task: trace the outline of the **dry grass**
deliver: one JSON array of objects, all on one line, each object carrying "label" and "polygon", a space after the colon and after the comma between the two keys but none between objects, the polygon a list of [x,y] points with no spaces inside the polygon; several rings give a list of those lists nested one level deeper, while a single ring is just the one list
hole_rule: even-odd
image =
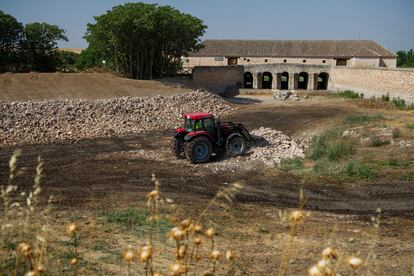
[{"label": "dry grass", "polygon": [[[122,255],[118,259],[118,264],[129,275],[138,274],[151,275],[235,275],[241,270],[237,251],[220,242],[218,232],[227,223],[224,219],[217,223],[210,219],[216,209],[226,210],[234,204],[237,194],[244,186],[239,183],[235,183],[220,190],[199,214],[193,217],[185,217],[186,212],[179,211],[176,204],[162,193],[160,183],[153,175],[152,180],[154,188],[146,197],[147,218],[149,227],[144,243],[140,239],[127,245]],[[58,258],[50,246],[52,228],[50,224],[52,198],[45,204],[40,204],[41,182],[43,174],[43,162],[39,157],[33,188],[29,193],[17,193],[18,189],[13,183],[15,178],[24,172],[18,169],[18,158],[22,152],[17,151],[11,158],[9,183],[1,188],[3,207],[1,214],[1,252],[1,275],[43,275],[47,272],[55,274],[61,271],[52,264],[51,260]],[[308,270],[309,275],[323,275],[366,274],[376,275],[370,270],[370,261],[374,253],[379,234],[380,218],[380,209],[373,219],[373,238],[367,255],[363,257],[360,251],[353,254],[342,253],[330,245],[322,251],[322,259]],[[300,234],[300,230],[306,228],[305,219],[311,215],[304,210],[306,199],[301,190],[297,209],[279,215],[281,220],[287,222],[290,226],[285,239],[277,241],[283,245],[279,264],[275,269],[279,275],[287,275],[291,258],[296,251],[296,240]],[[86,256],[83,256],[82,245],[82,232],[87,229],[81,229],[77,223],[69,223],[66,232],[61,234],[68,237],[67,249],[70,257],[64,260],[70,267],[69,272],[74,275],[81,274]],[[160,222],[167,219],[173,224],[168,233],[168,240],[175,245],[171,247],[164,243],[160,228]],[[109,245],[102,243],[103,248]],[[261,266],[260,262],[254,265]]]}]

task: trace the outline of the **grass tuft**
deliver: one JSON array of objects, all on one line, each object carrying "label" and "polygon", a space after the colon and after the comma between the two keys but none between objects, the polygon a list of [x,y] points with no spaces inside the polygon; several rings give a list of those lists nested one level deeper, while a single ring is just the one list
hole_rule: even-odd
[{"label": "grass tuft", "polygon": [[[136,234],[141,235],[148,233],[150,229],[150,224],[149,219],[150,215],[147,210],[142,210],[130,208],[124,211],[113,211],[105,215],[107,222],[123,225],[122,226],[131,228]],[[174,225],[167,220],[161,218],[157,221],[160,231],[160,233],[164,234],[168,232]]]},{"label": "grass tuft", "polygon": [[337,95],[344,98],[353,99],[363,98],[363,94],[359,94],[351,90],[347,90],[337,93]]},{"label": "grass tuft", "polygon": [[303,169],[304,167],[304,160],[298,157],[293,157],[295,158],[287,158],[282,160],[280,164],[280,168],[285,171],[296,170]]},{"label": "grass tuft", "polygon": [[382,115],[378,114],[374,115],[360,114],[353,114],[346,117],[345,116],[344,123],[354,125],[365,124],[376,121],[380,121],[385,119]]}]

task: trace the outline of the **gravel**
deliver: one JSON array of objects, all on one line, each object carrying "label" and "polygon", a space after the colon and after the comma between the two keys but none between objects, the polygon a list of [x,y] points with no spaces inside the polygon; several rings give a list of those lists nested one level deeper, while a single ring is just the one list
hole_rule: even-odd
[{"label": "gravel", "polygon": [[230,113],[232,108],[219,100],[216,96],[208,92],[195,91],[182,94],[170,96],[140,97],[127,97],[102,100],[58,100],[38,102],[14,102],[10,103],[0,102],[0,145],[44,144],[64,140],[74,141],[99,137],[109,137],[124,136],[174,128],[182,125],[182,114],[197,111],[210,112],[218,116]]},{"label": "gravel", "polygon": [[275,129],[261,127],[261,128],[251,131],[251,134],[254,139],[250,152],[249,159],[257,161],[263,162],[265,166],[270,167],[280,163],[283,159],[288,158],[292,158],[296,157],[303,158],[305,157],[303,147],[298,144],[294,139],[280,131],[274,130]]}]

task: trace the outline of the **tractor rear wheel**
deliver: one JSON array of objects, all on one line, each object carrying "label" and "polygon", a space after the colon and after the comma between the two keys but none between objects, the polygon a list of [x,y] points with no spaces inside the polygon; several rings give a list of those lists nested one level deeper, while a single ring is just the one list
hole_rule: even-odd
[{"label": "tractor rear wheel", "polygon": [[184,150],[185,142],[183,139],[173,139],[171,147],[172,147],[172,151],[178,159],[183,159],[185,158],[185,154]]},{"label": "tractor rear wheel", "polygon": [[234,157],[243,155],[246,152],[247,148],[247,140],[241,137],[233,137],[229,142],[227,147],[227,151],[230,156]]},{"label": "tractor rear wheel", "polygon": [[207,137],[201,136],[197,137],[190,141],[186,143],[185,148],[186,157],[193,163],[195,164],[199,164],[208,162],[212,154],[212,145],[210,141]]}]

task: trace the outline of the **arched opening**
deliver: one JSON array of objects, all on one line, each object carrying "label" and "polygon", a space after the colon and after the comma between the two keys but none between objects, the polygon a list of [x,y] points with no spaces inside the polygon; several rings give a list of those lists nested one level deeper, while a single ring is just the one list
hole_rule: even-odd
[{"label": "arched opening", "polygon": [[283,90],[288,90],[289,88],[289,73],[287,72],[283,72],[281,75],[280,89]]},{"label": "arched opening", "polygon": [[309,77],[308,73],[304,72],[300,72],[298,76],[298,89],[301,90],[307,90]]},{"label": "arched opening", "polygon": [[245,72],[244,77],[244,88],[253,88],[253,77],[252,73],[248,72]]},{"label": "arched opening", "polygon": [[269,72],[264,72],[262,75],[262,89],[272,89],[272,82],[273,78],[271,73]]},{"label": "arched opening", "polygon": [[323,72],[319,74],[318,73],[317,80],[317,90],[327,90],[328,87],[329,75],[328,73]]}]

